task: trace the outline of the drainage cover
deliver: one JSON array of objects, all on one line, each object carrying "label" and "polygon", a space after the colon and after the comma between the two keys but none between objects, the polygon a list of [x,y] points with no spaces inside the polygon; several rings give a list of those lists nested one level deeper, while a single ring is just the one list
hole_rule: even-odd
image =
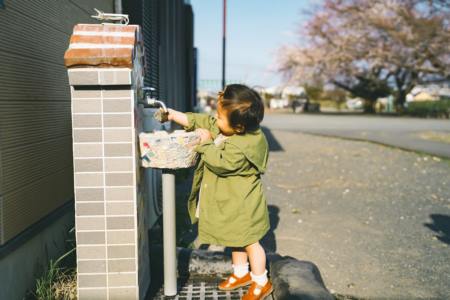
[{"label": "drainage cover", "polygon": [[[165,300],[169,299],[180,300],[199,300],[197,299],[206,300],[229,300],[240,299],[247,291],[248,287],[239,288],[239,289],[231,291],[222,291],[217,288],[218,283],[224,279],[220,278],[216,280],[212,279],[205,280],[205,278],[200,279],[190,279],[182,285],[181,289],[179,289],[178,295],[174,297],[168,297],[164,296],[163,288],[155,295],[154,300]],[[271,300],[271,296],[265,299]]]}]

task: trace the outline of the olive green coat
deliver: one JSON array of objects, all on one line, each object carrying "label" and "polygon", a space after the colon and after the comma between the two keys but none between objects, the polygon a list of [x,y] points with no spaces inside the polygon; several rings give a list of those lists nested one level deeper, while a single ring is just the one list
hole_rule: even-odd
[{"label": "olive green coat", "polygon": [[[211,141],[199,145],[195,149],[200,155],[200,159],[194,174],[192,191],[188,201],[189,214],[193,223],[199,221],[198,230],[200,243],[228,246],[233,247],[243,247],[258,241],[263,237],[270,228],[268,211],[260,176],[265,172],[268,158],[268,144],[263,132],[259,129],[254,132],[231,136],[218,146]],[[189,124],[185,129],[189,131],[199,128],[204,128],[210,130],[214,140],[220,132],[216,124],[216,119],[204,114],[187,113]],[[197,197],[199,193],[199,220],[195,215],[197,207]]]}]

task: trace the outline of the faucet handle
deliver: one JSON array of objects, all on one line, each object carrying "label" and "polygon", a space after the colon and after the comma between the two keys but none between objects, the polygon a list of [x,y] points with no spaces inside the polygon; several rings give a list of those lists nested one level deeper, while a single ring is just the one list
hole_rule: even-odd
[{"label": "faucet handle", "polygon": [[150,96],[150,98],[152,98],[154,94],[153,94],[156,90],[156,88],[150,87],[144,87],[142,88],[143,94],[143,96],[146,97],[148,93]]},{"label": "faucet handle", "polygon": [[151,92],[149,93],[156,91],[156,88],[150,87],[143,87],[142,89],[144,92],[144,94],[148,92]]}]

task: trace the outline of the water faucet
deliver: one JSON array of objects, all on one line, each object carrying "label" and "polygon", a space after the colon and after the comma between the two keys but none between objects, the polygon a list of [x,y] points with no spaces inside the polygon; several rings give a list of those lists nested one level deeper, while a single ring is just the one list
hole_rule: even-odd
[{"label": "water faucet", "polygon": [[168,121],[169,113],[166,106],[164,102],[157,99],[151,96],[151,92],[155,91],[156,89],[152,87],[145,87],[143,88],[142,88],[145,100],[143,104],[152,107],[160,107],[160,109],[154,113],[154,118],[160,122],[163,123]]},{"label": "water faucet", "polygon": [[158,107],[162,108],[163,112],[166,113],[168,112],[167,108],[164,102],[155,98],[151,96],[151,92],[155,91],[156,89],[152,87],[146,87],[142,88],[143,92],[144,90],[145,104],[152,107]]}]

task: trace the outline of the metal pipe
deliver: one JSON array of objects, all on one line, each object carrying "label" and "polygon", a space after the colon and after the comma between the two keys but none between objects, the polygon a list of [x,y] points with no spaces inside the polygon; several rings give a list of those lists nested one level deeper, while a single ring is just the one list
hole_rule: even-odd
[{"label": "metal pipe", "polygon": [[115,0],[114,3],[114,13],[118,14],[122,14],[123,9],[122,8],[122,0]]},{"label": "metal pipe", "polygon": [[164,168],[162,177],[163,197],[163,226],[164,270],[164,296],[175,296],[177,293],[177,268],[176,245],[176,227],[175,204],[175,175],[173,170],[165,169]]},{"label": "metal pipe", "polygon": [[222,90],[224,90],[226,85],[226,79],[225,75],[226,71],[225,72],[226,66],[226,20],[227,4],[226,0],[223,0],[223,27],[222,46]]}]

